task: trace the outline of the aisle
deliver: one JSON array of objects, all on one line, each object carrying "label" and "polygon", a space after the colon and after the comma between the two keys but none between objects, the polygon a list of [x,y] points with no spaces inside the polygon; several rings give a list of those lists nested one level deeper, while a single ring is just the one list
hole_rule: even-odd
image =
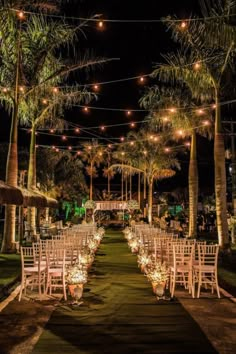
[{"label": "aisle", "polygon": [[166,302],[158,303],[152,293],[151,286],[142,274],[137,266],[136,256],[131,254],[122,233],[114,231],[108,231],[104,238],[89,276],[89,282],[85,287],[83,299],[84,303],[76,309],[66,305],[59,307],[53,314],[34,349],[33,353],[57,353],[100,354],[121,354],[138,353],[142,354],[157,353],[217,353],[211,345],[197,324],[178,302]]}]

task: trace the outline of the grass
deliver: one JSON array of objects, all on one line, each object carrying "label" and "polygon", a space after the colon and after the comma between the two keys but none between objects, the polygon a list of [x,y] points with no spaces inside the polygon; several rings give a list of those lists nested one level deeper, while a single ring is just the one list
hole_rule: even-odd
[{"label": "grass", "polygon": [[21,266],[20,255],[16,254],[0,254],[0,288],[1,288],[15,281],[15,279],[19,277],[21,273]]}]

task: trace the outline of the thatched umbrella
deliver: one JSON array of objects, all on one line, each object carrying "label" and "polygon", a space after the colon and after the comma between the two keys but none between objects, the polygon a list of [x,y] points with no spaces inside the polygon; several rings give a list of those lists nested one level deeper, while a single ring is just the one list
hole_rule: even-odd
[{"label": "thatched umbrella", "polygon": [[21,192],[18,188],[10,186],[3,181],[0,181],[0,205],[8,204],[15,205],[22,205],[23,203],[23,196]]},{"label": "thatched umbrella", "polygon": [[45,196],[47,200],[47,207],[52,208],[58,208],[59,203],[58,202],[56,199],[46,196]]},{"label": "thatched umbrella", "polygon": [[47,207],[47,198],[39,192],[22,188],[19,188],[23,196],[23,206],[26,207],[30,207],[43,208]]}]

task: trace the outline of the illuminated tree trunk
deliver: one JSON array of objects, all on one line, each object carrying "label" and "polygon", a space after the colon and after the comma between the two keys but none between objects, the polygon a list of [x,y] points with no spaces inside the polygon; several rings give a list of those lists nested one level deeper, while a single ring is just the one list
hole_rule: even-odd
[{"label": "illuminated tree trunk", "polygon": [[219,102],[219,93],[217,88],[216,90],[216,97],[215,126],[215,130],[214,153],[215,175],[215,190],[216,208],[217,226],[218,238],[219,244],[222,249],[226,251],[230,251],[230,246],[228,230],[227,217],[227,212],[226,189],[226,178],[225,159],[225,155],[224,136],[221,131],[221,114]]},{"label": "illuminated tree trunk", "polygon": [[[18,106],[16,103],[14,106],[12,120],[10,138],[9,148],[8,152],[6,172],[6,182],[12,186],[17,186],[18,164],[18,150],[17,146],[18,134],[17,130],[18,120]],[[15,219],[16,211],[16,205],[6,205],[5,210],[5,214],[4,231],[2,244],[1,249],[1,253],[7,253],[13,251],[13,245],[15,241],[16,224],[16,217]]]},{"label": "illuminated tree trunk", "polygon": [[152,209],[153,199],[152,195],[153,189],[153,179],[152,176],[149,180],[148,187],[148,221],[151,225],[152,223]]},{"label": "illuminated tree trunk", "polygon": [[[28,174],[27,187],[29,190],[37,188],[36,187],[36,129],[34,124],[32,124],[31,134],[30,151],[29,161]],[[34,235],[35,233],[36,235],[36,208],[34,207],[28,207],[27,210],[27,218],[28,224]]]},{"label": "illuminated tree trunk", "polygon": [[196,132],[193,130],[191,141],[190,161],[189,162],[189,174],[188,178],[189,182],[189,237],[196,237],[197,233],[197,220],[198,198],[198,172],[197,161],[196,154],[197,156],[196,141]]},{"label": "illuminated tree trunk", "polygon": [[138,176],[138,201],[139,207],[140,209],[141,199],[141,195],[140,186],[141,182],[140,179],[141,181],[140,173],[139,171]]},{"label": "illuminated tree trunk", "polygon": [[146,181],[147,183],[146,178],[146,170],[144,173],[144,183],[143,192],[144,206],[143,210],[144,218],[148,217],[147,216],[146,200],[147,196],[146,195]]},{"label": "illuminated tree trunk", "polygon": [[130,198],[129,198],[131,201],[132,197],[132,177],[131,166],[130,169]]},{"label": "illuminated tree trunk", "polygon": [[[17,186],[18,168],[18,123],[19,87],[19,77],[20,55],[20,46],[21,26],[18,32],[17,49],[17,54],[15,78],[15,87],[13,109],[12,114],[10,135],[8,152],[6,170],[6,182],[12,186]],[[16,224],[16,205],[7,205],[5,208],[5,213],[4,230],[2,244],[1,248],[1,252],[5,253],[13,251],[14,247],[16,227],[15,222]]]},{"label": "illuminated tree trunk", "polygon": [[91,162],[90,167],[90,200],[92,200],[93,196],[93,162]]}]

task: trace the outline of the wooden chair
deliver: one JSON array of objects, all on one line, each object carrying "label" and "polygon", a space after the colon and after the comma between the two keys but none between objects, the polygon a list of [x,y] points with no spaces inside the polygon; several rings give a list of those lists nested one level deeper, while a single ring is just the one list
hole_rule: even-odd
[{"label": "wooden chair", "polygon": [[50,292],[49,293],[50,295],[58,289],[62,289],[63,295],[65,300],[67,300],[66,285],[66,250],[60,247],[58,248],[48,249],[47,252],[47,272],[46,293]]},{"label": "wooden chair", "polygon": [[19,296],[19,301],[21,301],[23,289],[25,294],[27,287],[33,288],[34,287],[38,287],[39,298],[41,299],[42,287],[45,292],[45,285],[46,265],[41,263],[41,253],[39,249],[39,254],[37,260],[35,256],[35,252],[33,247],[21,247],[21,269],[22,275],[21,280],[21,284]]},{"label": "wooden chair", "polygon": [[220,292],[218,282],[218,276],[217,269],[218,263],[219,245],[206,245],[198,244],[198,264],[193,264],[193,293],[195,293],[195,284],[198,283],[197,297],[199,299],[202,285],[205,285],[205,287],[210,284],[212,293],[214,293],[214,288],[215,286],[218,298],[220,298]]},{"label": "wooden chair", "polygon": [[189,289],[189,293],[192,293],[192,264],[194,248],[194,245],[189,245],[178,243],[173,245],[173,263],[170,269],[170,287],[171,297],[175,296],[174,295],[175,289],[176,284],[184,285],[185,289]]}]

